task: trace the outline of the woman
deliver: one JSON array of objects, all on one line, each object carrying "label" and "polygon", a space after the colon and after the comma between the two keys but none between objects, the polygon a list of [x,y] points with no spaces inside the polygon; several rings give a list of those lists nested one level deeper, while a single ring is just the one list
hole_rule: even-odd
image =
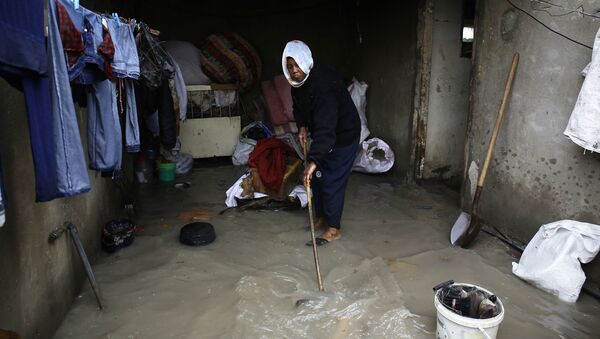
[{"label": "woman", "polygon": [[359,142],[360,132],[360,121],[358,113],[341,77],[326,67],[313,62],[312,54],[308,46],[301,41],[295,40],[287,43],[282,56],[283,71],[291,86],[294,114],[299,130],[300,141],[304,145],[307,141],[309,132],[312,140],[308,154],[308,165],[304,174],[305,184],[312,184],[315,212],[318,219],[315,226],[326,230],[315,240],[319,246],[341,238],[341,220],[346,189]]}]

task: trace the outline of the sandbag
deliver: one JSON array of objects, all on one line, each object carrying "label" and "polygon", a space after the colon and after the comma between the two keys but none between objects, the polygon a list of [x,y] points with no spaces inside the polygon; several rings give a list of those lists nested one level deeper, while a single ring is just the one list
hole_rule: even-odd
[{"label": "sandbag", "polygon": [[541,289],[557,296],[562,300],[568,302],[576,302],[586,278],[580,263],[590,263],[600,250],[600,226],[571,220],[562,220],[541,226],[523,253],[518,264],[513,261],[512,270],[515,275]]},{"label": "sandbag", "polygon": [[186,85],[207,85],[211,83],[211,81],[202,70],[200,64],[200,50],[190,43],[189,42],[172,40],[164,42],[163,46],[168,53],[175,61],[178,65],[183,76],[184,81]]},{"label": "sandbag", "polygon": [[359,114],[360,119],[361,123],[361,129],[360,142],[362,143],[370,134],[367,124],[366,111],[366,93],[368,86],[365,82],[361,82],[354,78],[353,79],[353,83],[347,88],[355,105]]},{"label": "sandbag", "polygon": [[395,160],[394,154],[389,145],[379,138],[372,138],[361,143],[358,153],[353,166],[353,171],[365,173],[382,173],[386,172],[392,168]]}]

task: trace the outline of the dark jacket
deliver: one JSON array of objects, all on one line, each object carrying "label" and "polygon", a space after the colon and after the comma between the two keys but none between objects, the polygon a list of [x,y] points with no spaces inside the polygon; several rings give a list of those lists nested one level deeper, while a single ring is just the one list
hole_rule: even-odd
[{"label": "dark jacket", "polygon": [[318,163],[335,147],[349,146],[354,143],[358,144],[361,130],[360,119],[357,110],[341,77],[326,67],[316,64],[305,83],[299,87],[292,87],[293,110],[296,121],[298,127],[307,127],[313,141],[308,156],[310,161]]}]

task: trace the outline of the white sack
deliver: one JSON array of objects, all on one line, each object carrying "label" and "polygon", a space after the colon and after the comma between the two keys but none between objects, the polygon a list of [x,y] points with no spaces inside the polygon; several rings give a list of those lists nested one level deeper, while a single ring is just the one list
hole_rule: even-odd
[{"label": "white sack", "polygon": [[568,302],[575,302],[586,279],[585,274],[582,269],[580,263],[588,263],[592,261],[600,249],[600,226],[592,224],[568,220],[562,220],[541,226],[527,246],[518,264],[513,262],[512,270],[514,274],[541,289],[557,296],[562,300]]},{"label": "white sack", "polygon": [[359,150],[352,169],[354,171],[365,173],[384,173],[391,169],[395,160],[394,154],[389,145],[379,138],[372,138],[361,143]]},{"label": "white sack", "polygon": [[[242,199],[256,199],[266,197],[268,197],[268,195],[261,193],[255,192],[246,196],[242,196],[243,190],[241,186],[242,181],[250,174],[246,173],[239,178],[226,192],[227,197],[225,203],[227,207],[237,207],[237,202],[235,198]],[[297,185],[288,196],[298,199],[300,202],[302,207],[306,207],[308,202],[307,195],[305,188],[301,185]]]},{"label": "white sack", "polygon": [[592,56],[592,61],[584,70],[585,74],[585,78],[576,103],[569,121],[564,133],[568,137],[575,143],[587,150],[595,152],[600,152],[600,94],[600,61],[600,29],[596,34]]},{"label": "white sack", "polygon": [[361,129],[360,142],[362,143],[370,134],[367,124],[366,111],[366,92],[369,86],[364,82],[360,82],[355,78],[353,78],[353,83],[347,88],[355,105],[358,111],[361,123]]}]

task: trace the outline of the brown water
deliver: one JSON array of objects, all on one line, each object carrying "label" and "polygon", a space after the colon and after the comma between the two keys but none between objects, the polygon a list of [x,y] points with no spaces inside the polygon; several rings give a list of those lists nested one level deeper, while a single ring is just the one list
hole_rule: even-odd
[{"label": "brown water", "polygon": [[[57,333],[55,338],[431,338],[435,336],[435,313],[432,286],[449,279],[476,284],[496,293],[504,303],[506,314],[497,338],[596,338],[600,330],[600,304],[585,294],[575,305],[567,304],[521,281],[510,272],[511,258],[506,247],[491,237],[481,234],[472,250],[453,248],[448,243],[449,231],[458,214],[455,194],[437,186],[418,187],[395,183],[385,177],[353,174],[347,196],[343,226],[344,238],[319,249],[326,292],[318,294],[311,248],[304,245],[310,236],[306,229],[308,212],[234,211],[212,218],[217,234],[216,242],[204,248],[190,248],[177,243],[178,232],[183,223],[178,217],[181,212],[200,211],[203,217],[224,208],[225,191],[241,174],[241,170],[229,166],[196,169],[185,179],[193,184],[190,189],[177,189],[165,184],[152,184],[141,187],[139,194],[139,223],[144,229],[133,245],[112,255],[101,255],[94,268],[107,308],[99,312],[87,283]],[[296,301],[308,299],[297,306]]]}]

